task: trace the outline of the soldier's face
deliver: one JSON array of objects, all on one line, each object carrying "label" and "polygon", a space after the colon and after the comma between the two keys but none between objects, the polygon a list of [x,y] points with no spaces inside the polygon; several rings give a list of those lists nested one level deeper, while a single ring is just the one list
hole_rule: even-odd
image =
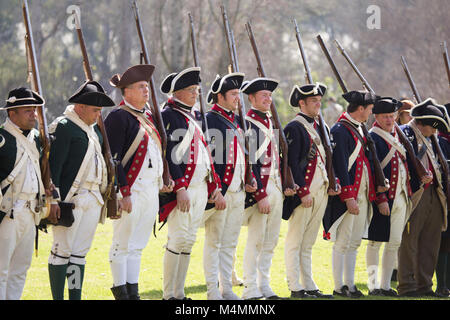
[{"label": "soldier's face", "polygon": [[383,130],[388,132],[392,132],[393,129],[395,124],[395,120],[397,116],[397,112],[393,112],[395,113],[387,113],[377,114],[376,113],[375,118],[377,122]]},{"label": "soldier's face", "polygon": [[20,107],[18,108],[13,108],[9,114],[9,119],[21,129],[24,130],[31,130],[35,126],[37,118],[36,107]]},{"label": "soldier's face", "polygon": [[305,114],[313,118],[319,115],[321,104],[322,97],[320,96],[315,96],[311,97],[308,97],[304,100],[300,100],[299,102],[301,111]]},{"label": "soldier's face", "polygon": [[87,125],[91,125],[95,123],[100,115],[101,115],[101,112],[102,108],[97,106],[83,105],[75,105],[75,110],[78,115]]},{"label": "soldier's face", "polygon": [[226,95],[218,94],[218,104],[223,107],[227,109],[227,110],[234,111],[237,109],[240,99],[239,94],[239,89],[232,89],[234,90],[229,90],[224,94]]},{"label": "soldier's face", "polygon": [[193,85],[186,88],[178,90],[174,93],[174,97],[179,100],[185,104],[189,106],[194,106],[196,102],[198,94],[199,94],[199,86],[197,85]]},{"label": "soldier's face", "polygon": [[146,81],[140,81],[135,83],[134,83],[126,88],[124,94],[124,98],[135,107],[139,108],[143,108],[145,105],[149,98],[149,91],[148,82]]},{"label": "soldier's face", "polygon": [[265,112],[269,111],[272,101],[272,92],[268,90],[260,90],[255,93],[251,94],[248,96],[251,104],[255,108],[260,111]]},{"label": "soldier's face", "polygon": [[362,122],[366,122],[369,118],[369,117],[372,113],[372,110],[374,105],[372,104],[368,105],[367,105],[365,109],[364,107],[361,114],[362,118]]}]

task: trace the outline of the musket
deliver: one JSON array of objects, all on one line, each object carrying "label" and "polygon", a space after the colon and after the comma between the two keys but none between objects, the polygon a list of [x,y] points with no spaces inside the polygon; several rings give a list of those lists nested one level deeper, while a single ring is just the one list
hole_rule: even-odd
[{"label": "musket", "polygon": [[447,44],[446,41],[443,41],[441,44],[443,56],[444,62],[446,69],[446,71],[449,83],[449,88],[450,86],[450,65],[449,56],[447,48]]},{"label": "musket", "polygon": [[[170,182],[170,174],[168,164],[166,157],[167,140],[167,136],[161,114],[158,103],[157,92],[152,75],[149,82],[149,87],[151,92],[152,104],[152,116],[161,139],[162,156],[163,166],[163,174],[162,176],[164,185],[169,186]],[[140,40],[141,48],[141,56],[145,64],[150,64],[150,60],[147,47],[145,40],[143,31],[140,19],[139,11],[136,0],[133,3],[133,8],[135,19],[137,31]]]},{"label": "musket", "polygon": [[[381,187],[384,189],[388,189],[389,185],[388,181],[385,177],[381,165],[377,156],[375,144],[368,131],[364,123],[361,123],[361,127],[366,138],[368,147],[370,152],[373,156],[374,174],[376,187]],[[343,92],[347,93],[348,91],[342,78],[339,73],[333,60],[320,35],[318,35],[317,38],[322,49],[330,65],[337,80],[340,85]]]},{"label": "musket", "polygon": [[[42,88],[40,78],[35,49],[30,17],[29,14],[27,0],[24,0],[22,8],[23,10],[23,15],[26,31],[25,40],[27,56],[28,71],[31,76],[31,81],[32,89],[42,96]],[[40,165],[43,185],[46,190],[50,190],[51,182],[51,175],[49,163],[50,143],[50,138],[47,125],[45,105],[43,105],[37,108],[38,122],[38,126],[40,134],[40,139],[43,150]],[[55,194],[56,198],[59,197]]]},{"label": "musket", "polygon": [[[193,19],[190,13],[188,13],[188,16],[190,24],[190,33],[193,55],[194,65],[195,67],[199,67],[199,59],[198,55],[197,44]],[[200,111],[203,117],[205,124],[206,129],[205,132],[206,139],[207,143],[210,143],[210,139],[209,134],[207,121],[206,114],[206,107],[203,95],[201,83],[199,85],[199,99]]]},{"label": "musket", "polygon": [[[447,161],[438,142],[437,136],[433,134],[430,138],[435,149],[438,157],[439,162],[442,167],[443,173],[443,183],[446,187],[447,208],[450,208],[450,178],[449,176],[450,172]],[[421,103],[422,99],[413,79],[404,56],[401,56],[401,61],[404,71],[409,83],[414,95],[415,99],[417,103]]]},{"label": "musket", "polygon": [[[238,104],[238,111],[240,122],[240,126],[244,134],[245,163],[246,164],[245,177],[245,184],[252,185],[253,176],[252,173],[252,167],[250,162],[249,153],[249,138],[246,133],[247,133],[247,125],[245,119],[245,106],[243,96],[241,91],[240,98]],[[239,67],[235,44],[233,31],[231,30],[225,7],[221,4],[221,8],[224,26],[225,36],[227,42],[230,60],[229,69],[230,73],[235,72],[239,72]]]},{"label": "musket", "polygon": [[[318,117],[319,123],[319,131],[322,139],[325,152],[326,164],[327,175],[329,180],[329,188],[334,191],[337,191],[337,184],[332,161],[332,149],[329,134],[326,128],[325,122],[322,115],[320,109],[319,111]],[[313,81],[307,58],[304,50],[300,32],[297,23],[296,19],[293,19],[293,23],[294,23],[297,41],[301,55],[305,72],[305,79],[308,84],[313,84]]]},{"label": "musket", "polygon": [[[279,119],[278,113],[274,104],[272,100],[270,108],[274,122],[274,127],[279,131],[280,143],[280,147],[282,154],[283,168],[282,172],[283,190],[289,188],[294,190],[294,181],[291,169],[288,164],[288,146],[286,138],[284,133],[283,128]],[[247,22],[245,25],[250,41],[257,63],[257,67],[258,73],[260,77],[266,77],[265,73],[259,53],[255,39],[253,33],[250,22]]]},{"label": "musket", "polygon": [[[100,115],[97,120],[97,124],[101,132],[103,139],[102,153],[106,164],[108,181],[106,192],[103,196],[104,197],[107,209],[107,217],[112,218],[117,217],[118,206],[115,182],[116,182],[116,175],[117,165],[111,154],[110,146],[108,138],[102,117]],[[93,80],[92,71],[90,65],[86,47],[79,17],[76,11],[72,11],[75,19],[75,25],[82,55],[83,61],[83,67],[86,79],[90,81]]]},{"label": "musket", "polygon": [[[406,136],[400,128],[396,122],[394,122],[395,129],[399,137],[399,140],[405,148],[410,156],[415,169],[419,177],[423,177],[427,175],[428,171],[418,157],[417,157],[410,140]],[[375,95],[375,92],[373,88],[362,74],[337,40],[335,40],[337,46],[339,50],[343,55],[352,68],[355,72],[362,83],[364,88],[368,90]]]}]

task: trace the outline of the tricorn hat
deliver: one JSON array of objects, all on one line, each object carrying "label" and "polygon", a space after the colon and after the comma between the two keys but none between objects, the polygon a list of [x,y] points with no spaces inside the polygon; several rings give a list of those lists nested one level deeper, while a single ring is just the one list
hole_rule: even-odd
[{"label": "tricorn hat", "polygon": [[114,87],[123,88],[136,82],[143,81],[150,81],[150,80],[155,68],[155,66],[148,64],[143,64],[137,65],[131,67],[124,72],[123,75],[117,74],[113,75],[110,80],[110,84]]},{"label": "tricorn hat", "polygon": [[373,114],[392,113],[396,112],[397,111],[401,108],[402,104],[402,102],[390,97],[381,97],[375,101],[374,106],[372,112]]},{"label": "tricorn hat", "polygon": [[197,85],[201,82],[200,75],[201,67],[192,67],[184,70],[178,73],[172,73],[167,76],[166,77],[161,84],[160,89],[161,93],[170,94],[174,92],[188,87],[192,85]]},{"label": "tricorn hat", "polygon": [[347,102],[359,105],[365,106],[368,105],[376,103],[374,102],[380,97],[368,91],[350,91],[348,92],[343,94],[342,96]]},{"label": "tricorn hat", "polygon": [[211,88],[208,92],[207,97],[207,103],[212,104],[213,102],[213,95],[220,93],[225,94],[227,91],[235,89],[240,89],[242,85],[245,74],[236,72],[237,73],[230,73],[222,77],[219,75],[217,75],[211,86]]},{"label": "tricorn hat", "polygon": [[241,88],[241,91],[246,94],[251,94],[257,92],[257,91],[266,90],[273,92],[277,87],[279,82],[276,80],[268,78],[264,78],[260,77],[262,78],[257,78],[250,81],[244,81]]},{"label": "tricorn hat", "polygon": [[307,97],[318,96],[318,95],[323,96],[328,88],[326,86],[320,83],[315,83],[317,84],[307,84],[299,87],[298,85],[294,85],[293,89],[291,91],[289,98],[289,102],[292,107],[298,107],[299,100],[307,98]]},{"label": "tricorn hat", "polygon": [[16,88],[10,91],[8,95],[8,99],[6,101],[6,105],[1,108],[3,109],[7,109],[20,107],[41,106],[46,102],[38,93],[31,90],[27,88],[21,87],[20,88]]},{"label": "tricorn hat", "polygon": [[450,131],[449,121],[449,117],[445,107],[437,104],[431,97],[421,103],[416,105],[411,111],[410,115],[415,119],[420,119],[423,124],[436,128],[441,132],[445,133]]},{"label": "tricorn hat", "polygon": [[94,81],[87,81],[81,85],[74,94],[70,97],[68,101],[75,104],[83,104],[92,106],[105,107],[110,107],[115,106],[114,102],[105,92],[102,86],[98,82]]}]

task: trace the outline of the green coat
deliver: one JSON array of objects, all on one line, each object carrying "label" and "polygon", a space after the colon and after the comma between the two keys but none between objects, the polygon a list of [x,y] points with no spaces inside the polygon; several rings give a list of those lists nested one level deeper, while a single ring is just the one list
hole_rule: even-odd
[{"label": "green coat", "polygon": [[[52,138],[49,161],[53,184],[60,189],[61,202],[64,200],[74,181],[87,151],[89,139],[86,133],[78,126],[70,120],[66,118],[62,118],[58,123],[54,132],[51,133]],[[95,130],[99,138],[100,144],[103,145],[103,139],[100,130],[97,125],[94,126]]]},{"label": "green coat", "polygon": [[[5,139],[4,143],[2,147],[0,147],[0,182],[4,180],[11,172],[14,168],[17,156],[17,147],[16,138],[7,131],[0,126],[0,144],[2,144],[3,138]],[[33,128],[34,139],[37,149],[42,157],[42,152],[41,145],[39,137],[39,131]],[[7,190],[3,190],[2,194],[3,193]]]}]

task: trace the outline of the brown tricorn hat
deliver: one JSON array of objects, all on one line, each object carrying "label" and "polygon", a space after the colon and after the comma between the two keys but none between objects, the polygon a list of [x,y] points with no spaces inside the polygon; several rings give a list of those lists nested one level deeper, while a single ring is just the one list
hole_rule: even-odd
[{"label": "brown tricorn hat", "polygon": [[122,74],[123,75],[117,74],[113,75],[110,80],[110,84],[114,87],[119,88],[123,88],[134,83],[141,81],[150,81],[152,75],[155,68],[155,65],[143,64],[141,65],[136,65],[131,67]]}]

